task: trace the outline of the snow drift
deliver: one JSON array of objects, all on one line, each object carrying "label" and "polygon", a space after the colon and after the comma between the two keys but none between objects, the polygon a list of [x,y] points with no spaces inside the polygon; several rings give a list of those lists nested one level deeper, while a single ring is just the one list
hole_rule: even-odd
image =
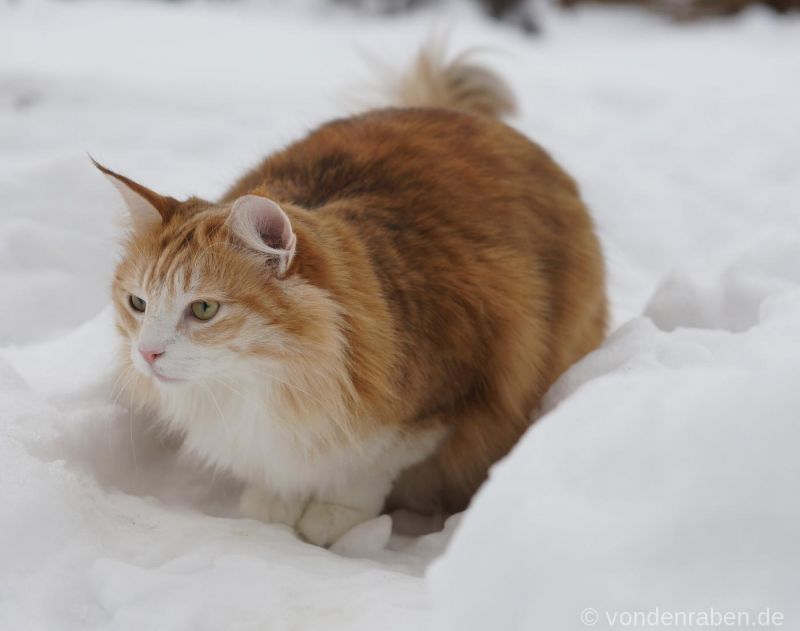
[{"label": "snow drift", "polygon": [[800,558],[798,486],[800,482],[800,423],[800,237],[762,242],[726,270],[707,291],[699,291],[691,276],[678,276],[661,286],[648,307],[648,315],[623,324],[600,350],[567,374],[551,392],[552,410],[526,436],[508,459],[495,468],[491,481],[473,504],[453,544],[430,571],[437,629],[586,629],[586,611],[597,612],[596,629],[613,628],[613,616],[631,612],[744,612],[757,621],[758,613],[770,610],[786,621],[799,620]]}]

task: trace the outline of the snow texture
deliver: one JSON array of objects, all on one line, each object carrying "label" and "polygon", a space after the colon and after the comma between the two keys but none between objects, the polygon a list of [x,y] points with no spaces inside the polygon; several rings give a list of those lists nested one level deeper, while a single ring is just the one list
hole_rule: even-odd
[{"label": "snow texture", "polygon": [[[680,27],[630,11],[583,9],[567,14],[543,11],[544,38],[533,39],[481,19],[474,10],[452,3],[443,13],[423,12],[389,20],[285,3],[55,3],[35,0],[0,5],[0,570],[0,630],[415,629],[568,631],[587,628],[580,614],[588,607],[598,610],[597,629],[614,628],[605,613],[645,610],[779,611],[787,629],[800,628],[800,387],[800,124],[800,21],[754,10],[734,19]],[[184,462],[144,417],[135,416],[109,376],[115,337],[107,292],[116,256],[120,199],[86,158],[86,153],[166,194],[216,197],[245,168],[317,124],[373,100],[364,51],[397,66],[405,64],[428,34],[452,27],[451,48],[488,44],[487,60],[510,80],[522,103],[514,125],[544,145],[577,178],[594,213],[609,263],[615,329],[605,346],[569,371],[548,395],[544,416],[495,470],[468,512],[450,519],[442,532],[415,538],[392,535],[389,516],[358,526],[328,551],[301,543],[289,530],[235,517],[236,483]]]}]

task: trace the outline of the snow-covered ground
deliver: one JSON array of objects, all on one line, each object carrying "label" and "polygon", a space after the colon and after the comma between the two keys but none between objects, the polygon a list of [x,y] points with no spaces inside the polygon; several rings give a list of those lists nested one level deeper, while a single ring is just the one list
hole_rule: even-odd
[{"label": "snow-covered ground", "polygon": [[[747,612],[754,625],[800,629],[800,120],[800,21],[754,11],[732,20],[678,27],[629,11],[585,9],[566,16],[544,11],[545,37],[533,39],[484,21],[464,6],[388,20],[280,3],[30,2],[0,5],[0,629],[210,629],[516,629],[554,631],[632,627],[633,613],[650,614],[642,628],[707,628],[713,624],[671,625],[664,614]],[[351,531],[331,552],[300,543],[288,530],[234,517],[235,483],[198,470],[148,430],[148,419],[133,416],[108,377],[114,338],[106,291],[116,255],[114,218],[122,208],[115,192],[89,164],[86,153],[166,194],[216,196],[246,167],[317,124],[372,99],[364,52],[401,66],[431,32],[452,28],[452,49],[478,44],[495,48],[486,58],[512,82],[523,107],[514,124],[548,148],[579,180],[595,214],[609,262],[616,330],[603,348],[570,371],[550,392],[545,416],[497,468],[469,511],[450,520],[444,532],[414,539],[392,536],[388,516]]]}]

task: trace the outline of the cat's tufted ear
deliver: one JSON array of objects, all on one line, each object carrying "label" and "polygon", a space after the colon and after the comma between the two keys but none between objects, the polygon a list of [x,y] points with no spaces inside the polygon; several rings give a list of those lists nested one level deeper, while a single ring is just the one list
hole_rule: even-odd
[{"label": "cat's tufted ear", "polygon": [[278,274],[283,275],[288,269],[296,251],[296,237],[289,218],[278,204],[267,198],[255,195],[245,195],[234,202],[229,219],[232,232],[248,247],[268,257],[269,260],[275,263]]},{"label": "cat's tufted ear", "polygon": [[97,162],[89,156],[95,167],[105,174],[119,191],[124,199],[132,220],[134,229],[138,231],[147,231],[167,220],[179,203],[175,198],[161,196],[157,193],[130,179],[114,172]]}]

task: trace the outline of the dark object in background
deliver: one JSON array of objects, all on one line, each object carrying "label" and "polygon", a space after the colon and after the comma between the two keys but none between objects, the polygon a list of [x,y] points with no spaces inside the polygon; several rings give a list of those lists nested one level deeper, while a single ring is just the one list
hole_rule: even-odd
[{"label": "dark object in background", "polygon": [[[529,0],[472,0],[481,6],[488,15],[495,19],[516,25],[526,32],[535,34],[539,29],[532,8],[533,2]],[[433,5],[440,0],[333,0],[338,4],[354,6],[360,9],[382,14],[396,14],[424,6]]]},{"label": "dark object in background", "polygon": [[532,5],[533,3],[527,0],[480,0],[480,3],[488,13],[492,17],[499,20],[510,22],[519,26],[526,32],[531,33],[536,33],[539,29],[533,14]]},{"label": "dark object in background", "polygon": [[[605,4],[640,6],[662,13],[678,21],[690,21],[710,16],[733,15],[752,5],[766,5],[780,13],[785,13],[795,10],[800,10],[800,0],[556,0],[562,7],[569,8],[579,4],[591,2]],[[540,30],[534,15],[533,4],[538,1],[548,0],[468,0],[481,6],[488,15],[495,19],[516,25],[526,32],[535,34]],[[435,4],[442,0],[332,0],[336,3],[356,7],[362,10],[385,14],[395,14],[421,7]]]},{"label": "dark object in background", "polygon": [[800,10],[800,0],[559,0],[562,7],[572,7],[579,3],[590,2],[596,2],[620,5],[625,4],[641,6],[663,13],[678,21],[689,21],[711,16],[733,15],[752,5],[766,5],[780,13],[786,13],[792,10]]}]

